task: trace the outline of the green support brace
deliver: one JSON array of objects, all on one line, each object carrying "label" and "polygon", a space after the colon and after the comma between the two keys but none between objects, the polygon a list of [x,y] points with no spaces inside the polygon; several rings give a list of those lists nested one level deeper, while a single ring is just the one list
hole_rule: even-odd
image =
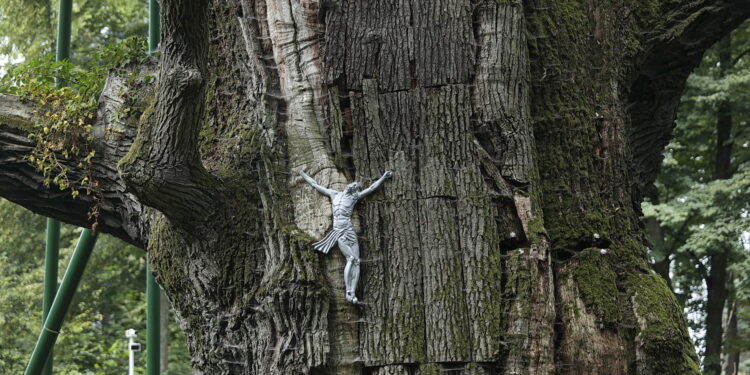
[{"label": "green support brace", "polygon": [[[58,220],[49,218],[47,220],[45,259],[44,291],[43,296],[43,325],[47,317],[54,299],[57,286],[57,279],[59,259],[59,246],[60,224]],[[57,36],[56,61],[68,59],[70,54],[71,34],[71,30],[72,0],[60,0],[59,7],[58,30]],[[51,350],[43,372],[44,375],[51,375],[53,367],[53,356]],[[60,79],[56,79],[56,86],[60,87],[63,83]]]},{"label": "green support brace", "polygon": [[54,300],[31,356],[24,375],[41,375],[43,370],[58,336],[66,313],[71,303],[97,238],[89,229],[84,229],[82,232]]},{"label": "green support brace", "polygon": [[[146,268],[147,322],[147,339],[146,352],[147,356],[146,371],[146,375],[158,375],[160,372],[160,354],[161,349],[160,340],[160,289],[151,271],[147,254]],[[153,55],[158,48],[160,37],[160,23],[159,19],[160,7],[156,0],[149,0],[149,54]]]},{"label": "green support brace", "polygon": [[[58,29],[57,34],[56,61],[66,60],[70,57],[72,10],[72,0],[60,0],[59,7]],[[63,84],[60,79],[56,79],[56,83],[58,87]]]},{"label": "green support brace", "polygon": [[149,54],[153,55],[157,51],[160,40],[160,7],[159,3],[155,0],[149,0]]},{"label": "green support brace", "polygon": [[154,278],[147,260],[146,271],[147,282],[146,283],[147,305],[147,339],[146,352],[147,356],[146,375],[158,375],[160,372],[160,323],[160,289]]},{"label": "green support brace", "polygon": [[[42,326],[46,320],[54,299],[57,288],[57,282],[59,258],[59,248],[60,224],[58,220],[48,218],[46,232],[45,265],[43,303]],[[52,375],[53,355],[51,350],[43,373],[43,375]]]}]

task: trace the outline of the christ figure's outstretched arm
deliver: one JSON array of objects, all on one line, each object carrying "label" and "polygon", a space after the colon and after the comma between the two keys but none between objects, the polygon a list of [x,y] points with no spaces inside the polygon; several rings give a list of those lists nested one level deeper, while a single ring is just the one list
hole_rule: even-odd
[{"label": "christ figure's outstretched arm", "polygon": [[367,188],[368,189],[362,190],[359,194],[359,196],[363,198],[364,197],[370,194],[376,190],[385,180],[391,177],[392,177],[393,173],[392,171],[386,171],[382,177],[381,177]]},{"label": "christ figure's outstretched arm", "polygon": [[312,186],[319,192],[332,198],[338,193],[337,191],[323,187],[320,185],[313,179],[303,172],[299,172],[300,175]]}]

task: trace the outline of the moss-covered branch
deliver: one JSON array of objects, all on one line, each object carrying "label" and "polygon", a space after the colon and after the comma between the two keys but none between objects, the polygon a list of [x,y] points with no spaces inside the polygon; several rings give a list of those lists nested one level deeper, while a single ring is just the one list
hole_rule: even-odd
[{"label": "moss-covered branch", "polygon": [[[57,160],[71,178],[76,179],[90,174],[96,178],[99,194],[74,194],[54,183],[45,183],[46,176],[30,159],[36,148],[36,143],[27,137],[35,127],[35,104],[22,101],[18,96],[0,94],[0,196],[38,213],[80,226],[91,227],[96,221],[97,230],[114,235],[132,244],[142,247],[146,246],[149,217],[136,197],[124,192],[125,186],[113,168],[118,156],[118,145],[128,136],[124,132],[118,138],[101,136],[93,139],[93,147],[102,152],[91,160],[91,165],[85,167],[75,160],[58,155]],[[119,108],[123,105],[122,98],[112,93],[104,97],[95,126],[102,133],[113,126],[112,118],[105,109]],[[91,208],[96,206],[98,210],[98,221],[90,217]],[[117,77],[110,77],[112,81],[118,81]],[[110,86],[119,86],[113,82]]]}]

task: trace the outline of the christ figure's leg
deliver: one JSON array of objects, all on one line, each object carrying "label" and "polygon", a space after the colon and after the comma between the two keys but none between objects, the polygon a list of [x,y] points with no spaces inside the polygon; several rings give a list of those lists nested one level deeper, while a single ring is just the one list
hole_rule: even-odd
[{"label": "christ figure's leg", "polygon": [[359,302],[355,294],[360,272],[360,267],[359,246],[356,237],[354,239],[346,238],[348,236],[342,236],[338,241],[338,246],[341,251],[347,260],[347,263],[344,270],[344,278],[346,289],[346,300],[353,303]]}]

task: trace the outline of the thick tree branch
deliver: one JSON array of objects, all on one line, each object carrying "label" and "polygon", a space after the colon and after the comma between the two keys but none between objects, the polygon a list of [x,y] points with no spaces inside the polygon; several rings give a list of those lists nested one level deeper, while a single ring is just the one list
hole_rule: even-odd
[{"label": "thick tree branch", "polygon": [[671,254],[677,251],[678,247],[682,245],[687,239],[684,235],[689,225],[696,216],[691,213],[683,222],[678,229],[676,233],[672,235],[672,243],[668,252],[670,254]]},{"label": "thick tree branch", "polygon": [[733,66],[737,64],[743,57],[750,53],[750,48],[748,48],[737,55],[732,61],[731,66]]},{"label": "thick tree branch", "polygon": [[[642,10],[637,11],[636,22],[641,25],[640,52],[635,58],[636,63],[625,85],[629,90],[630,103],[628,107],[631,122],[630,143],[635,189],[635,200],[640,201],[655,179],[660,169],[663,149],[671,138],[676,111],[687,77],[700,62],[704,51],[750,16],[750,2],[743,0],[728,0],[714,1],[706,0],[687,2],[664,2],[658,12],[652,13]],[[646,4],[639,7],[646,8]]]},{"label": "thick tree branch", "polygon": [[691,259],[695,262],[697,270],[702,278],[708,282],[710,282],[710,273],[707,267],[703,263],[698,255],[691,249],[687,249],[686,252]]},{"label": "thick tree branch", "polygon": [[[113,76],[108,79],[100,104],[95,130],[99,136],[94,139],[97,155],[92,161],[90,172],[94,180],[99,184],[101,201],[95,201],[95,196],[82,193],[74,199],[69,189],[61,190],[55,186],[45,186],[43,174],[26,159],[34,151],[34,143],[26,137],[34,123],[33,104],[22,102],[17,96],[0,94],[0,196],[40,214],[79,226],[91,227],[94,221],[87,214],[98,202],[99,208],[97,230],[111,234],[139,247],[146,247],[150,217],[135,196],[125,192],[125,186],[114,168],[118,159],[124,154],[123,143],[129,144],[133,134],[128,135],[127,129],[119,131],[117,136],[102,136],[105,132],[109,133],[117,125],[110,121],[114,113],[124,105],[123,99],[117,93],[127,79]],[[76,179],[85,174],[76,161],[57,158],[68,171],[71,179]]]},{"label": "thick tree branch", "polygon": [[204,107],[205,80],[207,75],[206,58],[208,41],[206,0],[175,0],[162,2],[162,35],[160,72],[153,109],[140,125],[137,136],[130,151],[119,164],[120,171],[129,188],[146,204],[162,212],[175,223],[197,224],[205,221],[215,209],[217,181],[204,169],[200,159],[197,143]]}]

